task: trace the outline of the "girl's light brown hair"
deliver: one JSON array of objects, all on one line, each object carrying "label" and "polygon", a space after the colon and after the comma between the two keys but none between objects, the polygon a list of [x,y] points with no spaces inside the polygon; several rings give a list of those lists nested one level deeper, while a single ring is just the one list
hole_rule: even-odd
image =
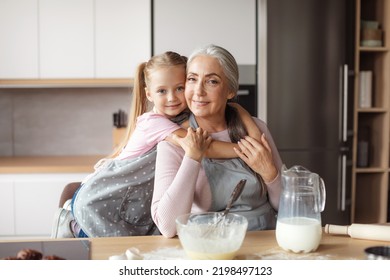
[{"label": "girl's light brown hair", "polygon": [[162,54],[154,56],[147,62],[142,63],[137,67],[134,79],[134,85],[132,95],[132,100],[130,110],[130,114],[126,133],[121,143],[113,152],[109,157],[111,158],[115,157],[120,154],[122,150],[126,145],[132,134],[136,126],[137,118],[143,114],[148,111],[149,103],[147,98],[145,89],[150,85],[150,73],[163,67],[182,66],[185,74],[187,59],[185,56],[182,56],[175,52],[169,51]]}]

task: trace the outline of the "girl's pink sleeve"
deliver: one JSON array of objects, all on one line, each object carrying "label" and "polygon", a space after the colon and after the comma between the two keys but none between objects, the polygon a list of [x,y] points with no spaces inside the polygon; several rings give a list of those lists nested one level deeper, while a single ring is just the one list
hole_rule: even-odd
[{"label": "girl's pink sleeve", "polygon": [[165,237],[174,237],[176,234],[176,229],[175,218],[183,214],[190,213],[195,199],[204,204],[201,208],[208,209],[211,202],[211,195],[208,187],[197,187],[198,177],[201,167],[200,163],[188,157],[184,156],[184,151],[168,142],[164,141],[158,144],[157,149],[156,167],[155,172],[154,190],[151,208],[152,217],[160,231]]},{"label": "girl's pink sleeve", "polygon": [[156,143],[156,144],[161,141],[162,141],[173,132],[181,128],[179,125],[173,122],[167,118],[161,115],[155,114],[149,116],[147,120],[146,119],[147,124],[143,130],[144,130],[144,136],[146,140],[149,144],[152,143]]},{"label": "girl's pink sleeve", "polygon": [[273,181],[266,184],[270,203],[272,207],[276,210],[278,210],[279,202],[282,186],[281,176],[282,160],[278,150],[270,132],[266,124],[262,121],[256,118],[254,119],[260,130],[264,133],[267,140],[271,148],[275,166],[278,170],[278,173],[276,177]]}]

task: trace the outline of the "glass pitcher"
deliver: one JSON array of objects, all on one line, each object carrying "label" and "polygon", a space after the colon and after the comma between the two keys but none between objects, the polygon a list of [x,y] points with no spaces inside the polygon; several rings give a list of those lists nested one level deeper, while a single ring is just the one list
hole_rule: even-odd
[{"label": "glass pitcher", "polygon": [[321,213],[324,209],[326,196],[325,187],[323,180],[318,174],[312,172],[301,166],[294,166],[288,169],[283,164],[282,171],[282,190],[280,198],[279,206],[276,229],[276,237],[278,245],[285,250],[297,253],[302,252],[308,252],[315,251],[319,246],[322,235]]}]

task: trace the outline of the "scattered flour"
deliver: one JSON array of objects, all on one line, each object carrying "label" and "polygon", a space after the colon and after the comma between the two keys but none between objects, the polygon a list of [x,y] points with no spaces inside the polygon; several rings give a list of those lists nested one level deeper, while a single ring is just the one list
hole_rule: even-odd
[{"label": "scattered flour", "polygon": [[160,248],[143,254],[145,260],[177,260],[188,259],[185,252],[182,248],[178,247],[167,247],[165,248]]},{"label": "scattered flour", "polygon": [[[247,259],[248,260],[260,259],[267,260],[328,260],[337,259],[337,257],[329,254],[320,254],[315,252],[309,253],[296,253],[288,252],[284,250],[279,247],[275,247],[265,251],[248,255],[239,255],[234,258],[236,259],[243,260]],[[186,254],[184,250],[180,247],[165,247],[161,248],[141,254],[137,248],[129,248],[124,255],[113,256],[109,259],[125,259],[123,257],[127,255],[127,259],[162,260],[182,260],[189,259]]]},{"label": "scattered flour", "polygon": [[[320,254],[315,252],[307,253],[298,253],[288,252],[279,247],[276,247],[260,253],[253,254],[256,256],[260,259],[269,260],[332,260],[339,259],[335,256],[330,254]],[[352,258],[350,259],[354,259],[356,258]]]},{"label": "scattered flour", "polygon": [[260,258],[260,259],[271,260],[325,260],[332,259],[330,255],[324,255],[313,252],[311,253],[298,253],[288,252],[280,248],[273,248],[266,251],[259,253],[254,254]]}]

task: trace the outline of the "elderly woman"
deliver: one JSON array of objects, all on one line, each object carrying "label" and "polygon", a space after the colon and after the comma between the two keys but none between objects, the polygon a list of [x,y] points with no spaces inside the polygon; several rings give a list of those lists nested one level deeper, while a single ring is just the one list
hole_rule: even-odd
[{"label": "elderly woman", "polygon": [[[253,118],[262,134],[259,141],[246,135],[246,130],[235,109],[228,104],[229,100],[235,97],[238,89],[238,67],[234,57],[226,50],[215,45],[211,45],[196,51],[189,57],[187,65],[187,77],[185,93],[187,103],[192,113],[190,117],[190,124],[197,131],[182,139],[174,136],[175,140],[184,142],[183,149],[166,141],[160,142],[157,148],[157,153],[154,190],[151,208],[153,220],[163,235],[167,237],[172,237],[176,235],[175,219],[182,214],[211,211],[223,211],[232,191],[238,181],[245,178],[247,182],[243,192],[230,211],[245,216],[248,220],[248,230],[259,230],[275,228],[278,205],[281,189],[281,180],[280,171],[282,162],[271,135],[264,122],[259,119]],[[204,158],[204,152],[208,143],[202,136],[205,129],[213,139],[229,142],[237,142],[240,149],[235,149],[238,158],[225,160]]]}]

